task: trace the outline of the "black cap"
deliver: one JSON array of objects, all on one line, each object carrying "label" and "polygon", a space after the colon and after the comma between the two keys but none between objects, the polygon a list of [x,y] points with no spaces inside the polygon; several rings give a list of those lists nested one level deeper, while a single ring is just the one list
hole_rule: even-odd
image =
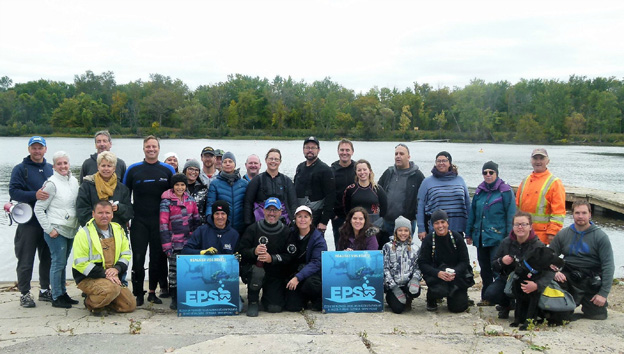
[{"label": "black cap", "polygon": [[201,155],[203,156],[205,154],[210,154],[214,156],[215,155],[215,151],[212,147],[208,146],[206,146],[206,147],[202,149]]},{"label": "black cap", "polygon": [[211,214],[214,215],[216,212],[221,211],[225,212],[229,217],[230,213],[230,209],[229,205],[226,201],[222,200],[218,200],[212,204]]},{"label": "black cap", "polygon": [[498,164],[497,164],[492,161],[489,161],[485,163],[482,168],[482,172],[489,169],[495,171],[497,176],[498,176],[499,172],[498,168]]},{"label": "black cap", "polygon": [[320,144],[318,139],[316,137],[312,136],[309,137],[304,140],[303,146],[310,142],[314,142],[317,146],[318,147],[320,148]]},{"label": "black cap", "polygon": [[430,218],[431,224],[434,224],[436,221],[443,220],[448,222],[448,217],[447,213],[443,210],[441,209],[437,209],[431,216],[431,220]]},{"label": "black cap", "polygon": [[188,181],[187,176],[181,173],[177,173],[172,176],[170,181],[171,187],[175,186],[176,183],[181,182],[188,186]]}]

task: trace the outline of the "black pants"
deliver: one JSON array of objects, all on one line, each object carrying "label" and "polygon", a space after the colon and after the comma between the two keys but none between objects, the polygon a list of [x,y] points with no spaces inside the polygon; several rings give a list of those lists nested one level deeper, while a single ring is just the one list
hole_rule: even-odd
[{"label": "black pants", "polygon": [[486,290],[482,297],[483,300],[487,300],[491,303],[500,305],[503,307],[509,307],[511,303],[511,299],[504,294],[504,289],[507,282],[507,276],[499,276]]},{"label": "black pants", "polygon": [[132,249],[133,259],[132,274],[133,294],[136,296],[142,296],[144,292],[145,267],[146,253],[149,245],[149,289],[154,291],[160,282],[161,290],[168,290],[167,281],[167,258],[162,249],[162,244],[160,238],[159,222],[158,218],[148,220],[136,218],[132,221],[130,238]]},{"label": "black pants", "polygon": [[331,220],[332,224],[332,233],[333,231],[335,249],[338,249],[338,243],[340,236],[339,231],[340,227],[344,224],[346,218],[342,217],[337,217]]},{"label": "black pants", "polygon": [[35,224],[18,224],[14,241],[15,253],[17,260],[17,268],[16,268],[19,291],[23,294],[28,293],[31,288],[30,281],[31,283],[34,264],[34,257],[37,252],[39,260],[39,277],[41,289],[49,289],[50,285],[50,277],[51,257],[49,248],[44,238],[42,227],[37,223]]},{"label": "black pants", "polygon": [[446,297],[447,301],[448,310],[455,313],[464,312],[468,307],[468,298],[467,289],[456,285],[456,281],[446,282],[440,279],[436,281],[426,281],[428,286],[427,297],[427,302],[432,302],[438,299]]},{"label": "black pants", "polygon": [[[406,304],[402,304],[397,298],[392,290],[386,290],[386,301],[393,312],[397,314],[404,312],[406,308]],[[406,302],[409,304],[412,300],[420,295],[420,291],[414,295],[409,292],[408,286],[399,287],[404,293],[406,297]]]},{"label": "black pants", "polygon": [[286,290],[285,297],[285,308],[287,311],[296,312],[300,311],[305,308],[308,302],[312,302],[313,307],[320,310],[322,305],[322,283],[320,274],[315,274],[299,282],[299,283],[295,290]]},{"label": "black pants", "polygon": [[[274,274],[270,272],[264,274],[261,284],[262,296],[262,304],[265,310],[269,310],[269,305],[274,305],[271,307],[275,307],[275,311],[271,312],[281,312],[284,307],[285,297],[285,288],[286,284],[283,278],[278,274]],[[259,302],[260,298],[260,289],[256,290],[250,288],[249,284],[252,277],[252,273],[255,266],[249,266],[249,265],[242,267],[241,278],[244,283],[248,285],[248,303]]]},{"label": "black pants", "polygon": [[583,313],[584,317],[595,319],[607,319],[608,314],[607,313],[608,302],[606,302],[604,306],[600,307],[591,302],[592,297],[597,294],[597,289],[592,289],[589,283],[589,279],[585,278],[579,281],[575,281],[570,272],[565,271],[565,268],[563,272],[566,277],[567,281],[563,283],[559,283],[563,289],[569,292],[574,298],[576,304],[582,306],[581,310]]},{"label": "black pants", "polygon": [[492,263],[498,249],[498,245],[496,246],[487,247],[483,246],[477,247],[477,255],[479,263],[480,269],[480,274],[482,281],[482,285],[481,296],[482,300],[485,300],[485,294],[488,288],[494,281],[496,274],[492,270]]}]

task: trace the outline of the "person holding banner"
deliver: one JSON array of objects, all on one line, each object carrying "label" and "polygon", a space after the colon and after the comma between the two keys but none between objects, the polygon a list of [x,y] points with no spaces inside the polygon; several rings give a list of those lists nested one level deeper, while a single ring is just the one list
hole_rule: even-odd
[{"label": "person holding banner", "polygon": [[475,284],[466,244],[461,233],[449,230],[448,216],[444,210],[439,209],[431,214],[431,221],[434,231],[426,235],[422,243],[418,260],[418,265],[423,274],[428,287],[427,296],[427,311],[436,311],[438,307],[437,300],[446,297],[449,311],[456,313],[465,311],[469,305],[467,289]]},{"label": "person holding banner", "polygon": [[393,239],[383,245],[384,265],[384,286],[386,294],[386,301],[394,313],[400,314],[401,312],[411,310],[412,300],[420,295],[420,282],[422,276],[417,264],[418,254],[418,249],[412,245],[411,224],[410,220],[400,215],[394,222],[395,226],[394,235]]},{"label": "person holding banner", "polygon": [[291,232],[287,247],[287,252],[293,256],[293,261],[289,264],[290,270],[289,274],[294,274],[286,286],[285,307],[287,311],[298,312],[307,307],[308,302],[312,303],[311,309],[318,311],[322,311],[321,255],[323,251],[327,251],[327,244],[322,234],[318,229],[312,228],[312,212],[310,208],[306,206],[301,206],[296,209],[295,216],[295,222],[296,228]]},{"label": "person holding banner", "polygon": [[286,244],[290,231],[288,227],[280,221],[282,204],[278,198],[272,197],[266,200],[264,204],[264,219],[256,222],[247,228],[240,241],[239,252],[242,258],[240,275],[244,283],[248,285],[248,302],[247,317],[257,317],[259,309],[259,295],[261,288],[263,291],[262,303],[265,310],[272,313],[281,312],[284,306],[284,294],[285,290],[284,267],[292,257],[286,250]]},{"label": "person holding banner", "polygon": [[378,250],[377,234],[381,231],[376,227],[371,225],[368,213],[363,207],[356,207],[350,210],[346,218],[346,221],[340,229],[340,236],[338,243],[337,251],[366,250]]},{"label": "person holding banner", "polygon": [[220,200],[212,204],[212,217],[207,219],[207,223],[201,226],[194,231],[182,250],[182,254],[193,255],[198,255],[233,254],[239,239],[239,235],[228,220],[228,216],[230,212],[229,204],[226,201]]}]

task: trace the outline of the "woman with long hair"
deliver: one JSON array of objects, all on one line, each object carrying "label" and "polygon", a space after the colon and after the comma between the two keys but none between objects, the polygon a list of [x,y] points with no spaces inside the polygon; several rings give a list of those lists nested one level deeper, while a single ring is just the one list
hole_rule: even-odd
[{"label": "woman with long hair", "polygon": [[345,250],[349,251],[354,250],[378,250],[377,234],[379,233],[379,229],[371,224],[367,211],[361,207],[355,207],[348,212],[344,225],[340,229],[340,238],[339,238],[337,251],[341,251]]}]

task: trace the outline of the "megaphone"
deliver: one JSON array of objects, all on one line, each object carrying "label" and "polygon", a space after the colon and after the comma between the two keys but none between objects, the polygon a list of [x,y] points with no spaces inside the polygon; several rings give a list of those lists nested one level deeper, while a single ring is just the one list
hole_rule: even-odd
[{"label": "megaphone", "polygon": [[19,224],[26,223],[32,219],[33,213],[32,207],[28,203],[13,202],[9,202],[4,205],[4,209],[8,216],[10,221],[9,226],[11,226],[13,221]]}]

